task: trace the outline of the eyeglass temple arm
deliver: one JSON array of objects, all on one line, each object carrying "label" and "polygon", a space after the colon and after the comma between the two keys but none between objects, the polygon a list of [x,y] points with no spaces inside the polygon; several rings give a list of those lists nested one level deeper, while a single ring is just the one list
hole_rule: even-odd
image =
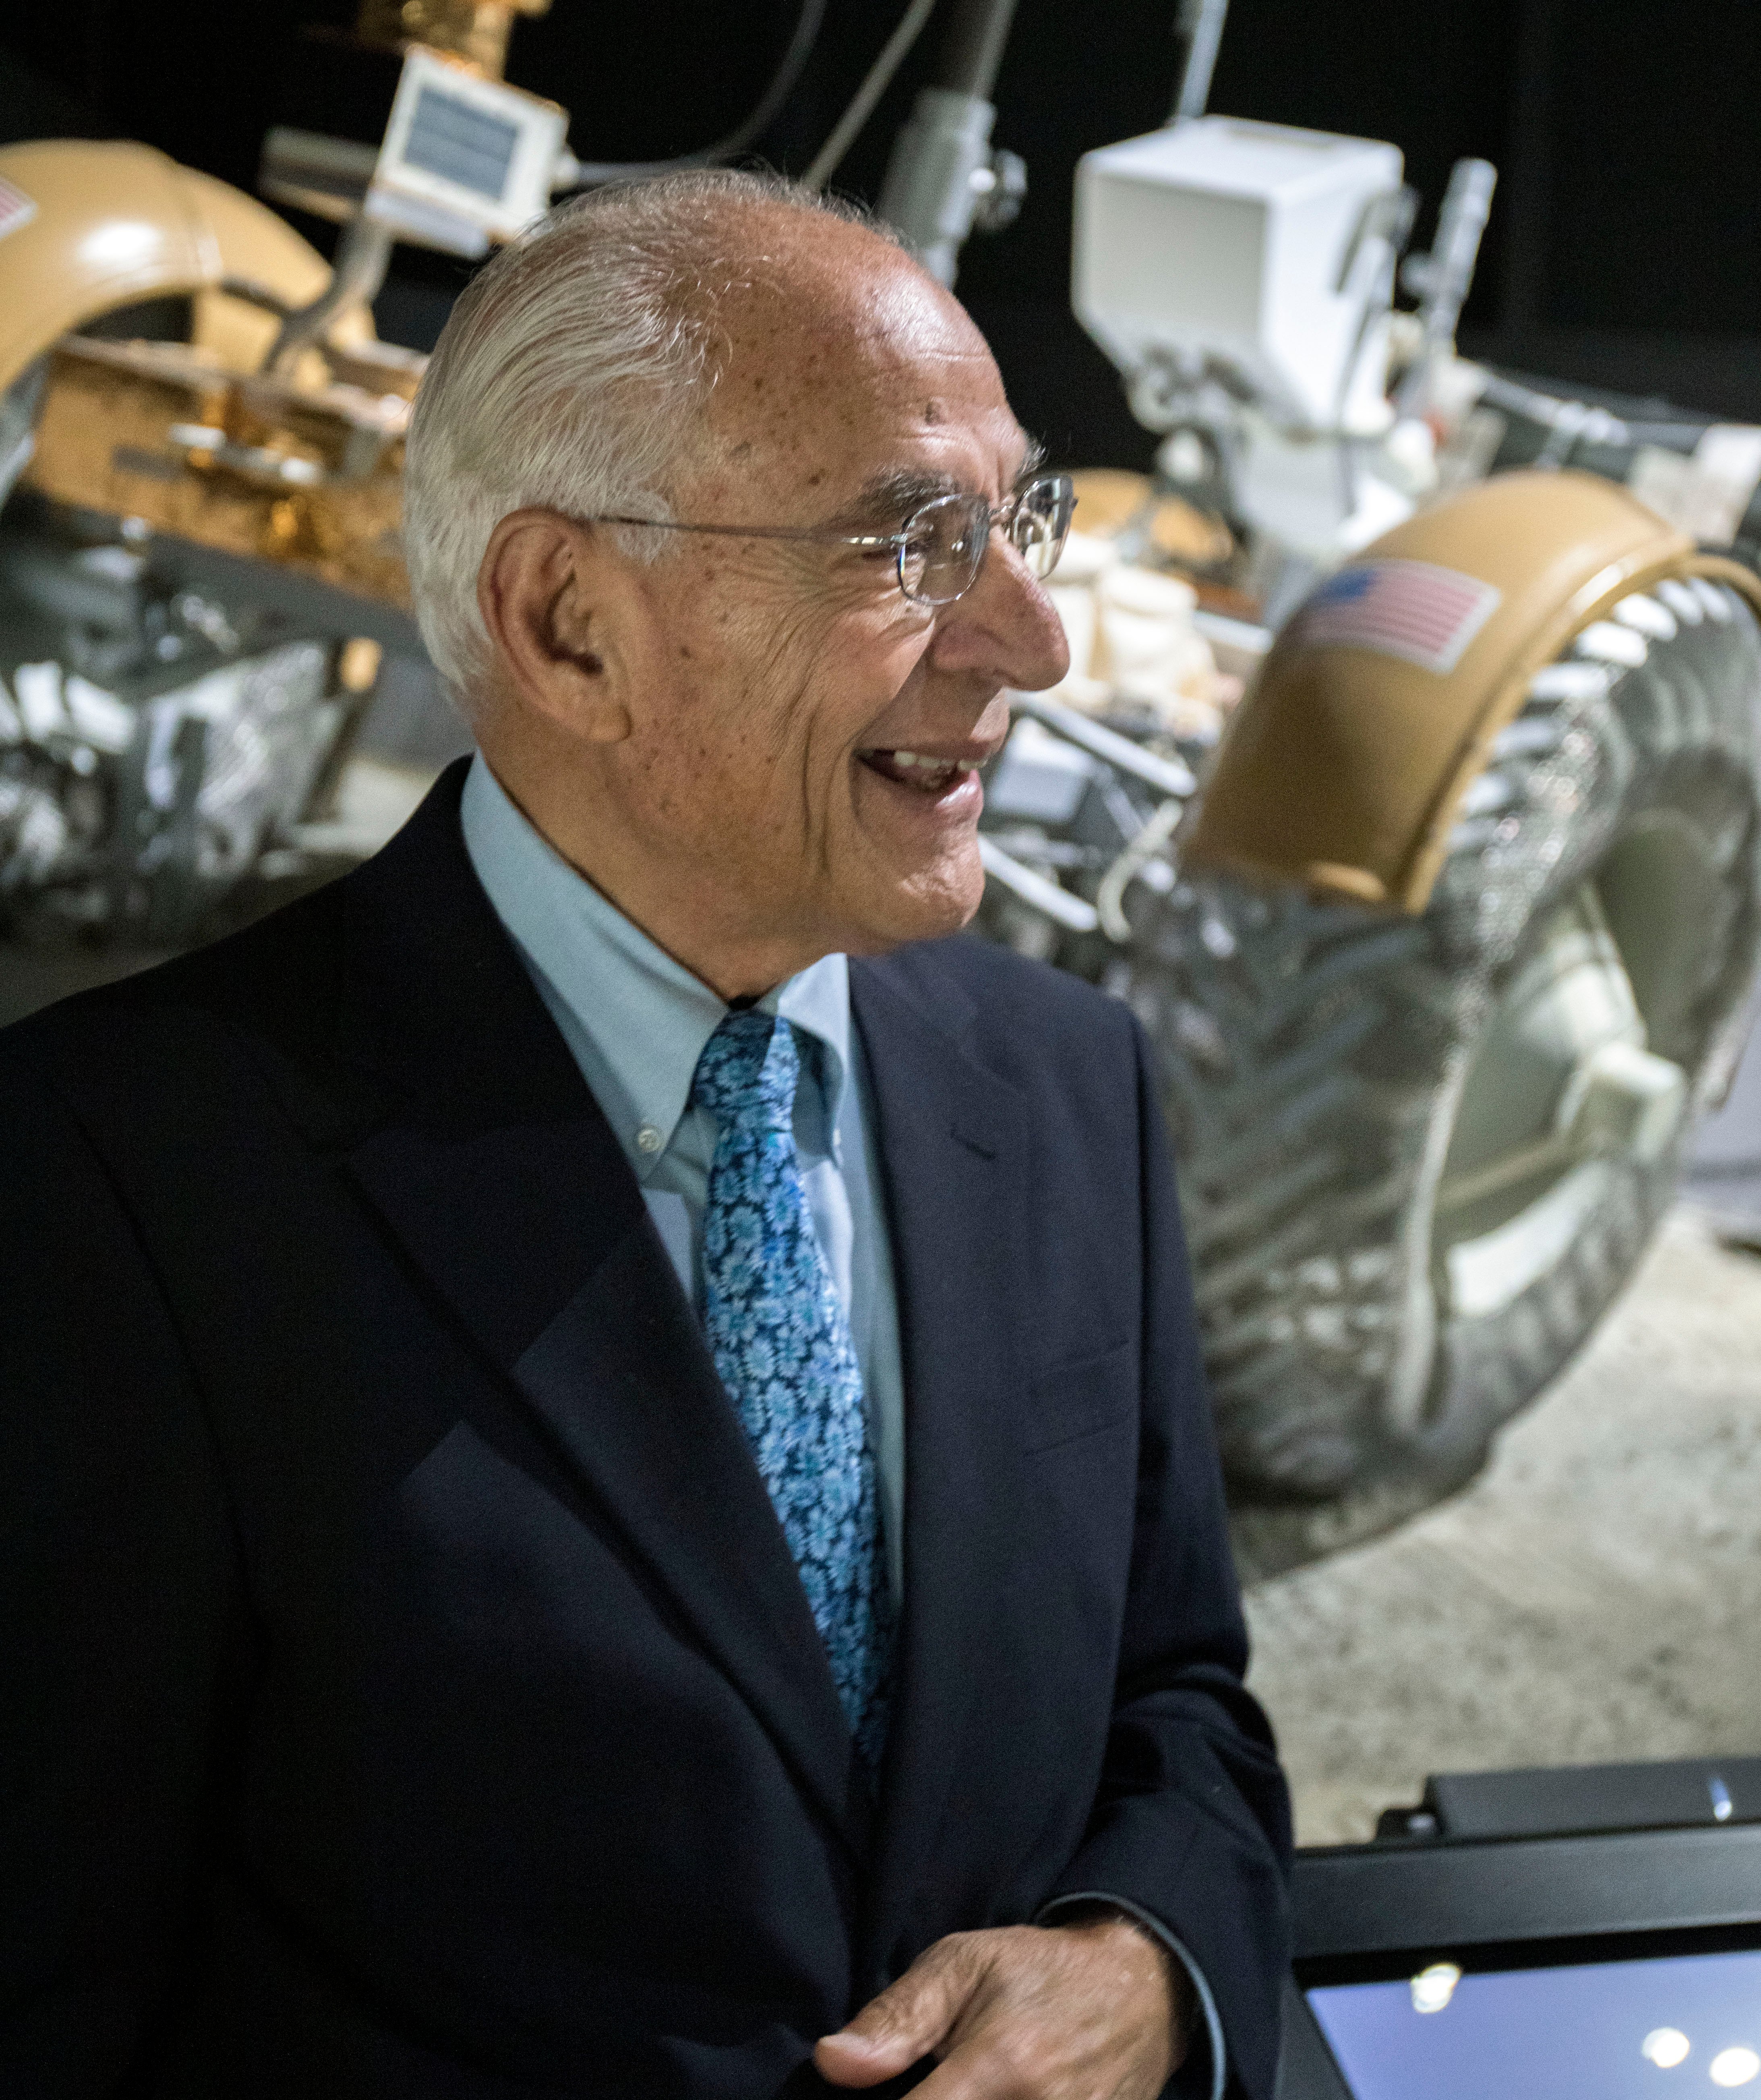
[{"label": "eyeglass temple arm", "polygon": [[616,524],[649,530],[672,530],[726,536],[755,537],[789,540],[811,540],[874,549],[895,549],[906,544],[907,536],[902,532],[888,536],[855,536],[839,533],[829,529],[701,523],[647,519],[619,514],[584,518],[580,523]]},{"label": "eyeglass temple arm", "polygon": [[[583,518],[580,523],[617,524],[643,529],[676,530],[726,536],[756,537],[782,540],[807,540],[877,549],[897,550],[909,543],[909,534],[903,532],[890,535],[848,535],[829,529],[701,523],[645,519],[622,514],[608,514]],[[1068,476],[1041,474],[994,506],[988,505],[990,531],[1006,527],[1015,518],[1027,493],[1041,481],[1066,481]]]}]

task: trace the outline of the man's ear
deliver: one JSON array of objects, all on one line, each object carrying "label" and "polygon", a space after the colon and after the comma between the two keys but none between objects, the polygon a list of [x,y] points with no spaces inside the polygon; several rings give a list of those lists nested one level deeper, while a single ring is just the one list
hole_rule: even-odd
[{"label": "man's ear", "polygon": [[617,551],[601,535],[553,510],[529,507],[500,518],[491,533],[478,576],[479,611],[508,679],[527,702],[568,734],[588,742],[614,743],[630,734],[631,716],[623,698],[627,668],[615,613],[626,598],[613,571],[621,565]]}]

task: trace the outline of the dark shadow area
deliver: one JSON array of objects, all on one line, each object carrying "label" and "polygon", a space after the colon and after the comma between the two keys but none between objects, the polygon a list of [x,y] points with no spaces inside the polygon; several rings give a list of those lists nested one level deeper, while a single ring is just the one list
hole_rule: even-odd
[{"label": "dark shadow area", "polygon": [[[1223,112],[1393,140],[1424,201],[1415,238],[1424,244],[1453,160],[1481,154],[1499,165],[1502,179],[1464,338],[1471,351],[1523,368],[1631,393],[1655,393],[1732,418],[1761,418],[1761,194],[1747,178],[1761,121],[1761,14],[1740,0],[1683,0],[1666,18],[1631,0],[1495,0],[1473,10],[1380,0],[1234,0],[1211,102]],[[994,342],[1019,411],[1062,458],[1142,465],[1151,447],[1122,404],[1116,378],[1070,315],[1068,301],[1072,172],[1082,152],[1156,126],[1167,116],[1178,67],[1172,0],[1116,0],[1100,9],[1021,0],[997,92],[997,139],[1028,160],[1031,192],[1015,225],[966,247],[960,289]],[[249,10],[194,0],[167,19],[112,0],[82,0],[62,11],[15,11],[0,34],[0,139],[80,132],[137,137],[249,189],[264,130],[273,122],[317,123],[362,139],[376,136],[386,82],[308,32],[348,23],[350,0],[267,0]],[[650,0],[641,8],[557,0],[548,15],[516,27],[509,77],[568,106],[576,151],[599,160],[687,152],[729,130],[757,99],[796,21],[796,0],[756,0],[734,11],[699,0]],[[753,157],[788,170],[806,165],[898,18],[898,7],[830,0],[818,47]],[[420,348],[430,346],[467,271],[456,261],[403,249],[377,306],[384,333]],[[934,19],[836,178],[853,195],[878,195],[891,143],[933,62],[940,23]],[[301,230],[328,250],[332,229],[305,221]]]}]

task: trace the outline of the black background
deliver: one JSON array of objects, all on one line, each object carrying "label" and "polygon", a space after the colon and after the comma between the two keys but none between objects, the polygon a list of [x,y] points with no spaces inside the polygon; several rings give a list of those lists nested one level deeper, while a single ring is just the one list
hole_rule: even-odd
[{"label": "black background", "polygon": [[[1416,233],[1422,245],[1454,158],[1480,153],[1500,166],[1502,183],[1464,333],[1468,348],[1521,368],[1674,398],[1729,417],[1761,421],[1761,11],[1758,0],[1234,0],[1211,97],[1215,110],[1393,140],[1427,203]],[[998,86],[997,139],[1028,159],[1032,189],[1015,227],[966,248],[959,289],[995,344],[1019,412],[1066,459],[1141,463],[1151,443],[1126,414],[1115,375],[1068,315],[1070,174],[1080,152],[1164,121],[1176,82],[1175,0],[1022,0]],[[0,139],[68,133],[136,137],[249,188],[263,131],[274,121],[313,121],[329,74],[302,25],[351,20],[349,1],[73,0],[64,7],[18,8],[0,33]],[[693,148],[729,130],[762,90],[795,20],[795,0],[557,0],[550,15],[516,26],[509,76],[569,107],[574,148],[585,158],[652,157]],[[803,168],[899,15],[904,0],[830,0],[825,32],[797,90],[757,150],[773,165]],[[425,347],[438,329],[464,267],[403,249],[379,308],[383,332]],[[838,186],[870,197],[939,35],[936,20],[840,173]],[[302,227],[327,247],[330,228]]]}]

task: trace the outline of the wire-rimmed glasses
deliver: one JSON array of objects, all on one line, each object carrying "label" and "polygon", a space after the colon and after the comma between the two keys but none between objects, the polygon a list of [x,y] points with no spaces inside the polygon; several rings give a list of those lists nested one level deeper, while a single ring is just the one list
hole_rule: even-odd
[{"label": "wire-rimmed glasses", "polygon": [[1032,576],[1042,580],[1054,572],[1068,536],[1076,500],[1072,479],[1065,474],[1037,474],[997,505],[979,495],[954,493],[933,498],[911,512],[896,534],[854,535],[821,528],[688,523],[617,515],[589,518],[586,522],[743,537],[816,541],[894,554],[897,582],[905,596],[916,602],[940,606],[963,597],[976,581],[993,532],[1001,530]]}]

